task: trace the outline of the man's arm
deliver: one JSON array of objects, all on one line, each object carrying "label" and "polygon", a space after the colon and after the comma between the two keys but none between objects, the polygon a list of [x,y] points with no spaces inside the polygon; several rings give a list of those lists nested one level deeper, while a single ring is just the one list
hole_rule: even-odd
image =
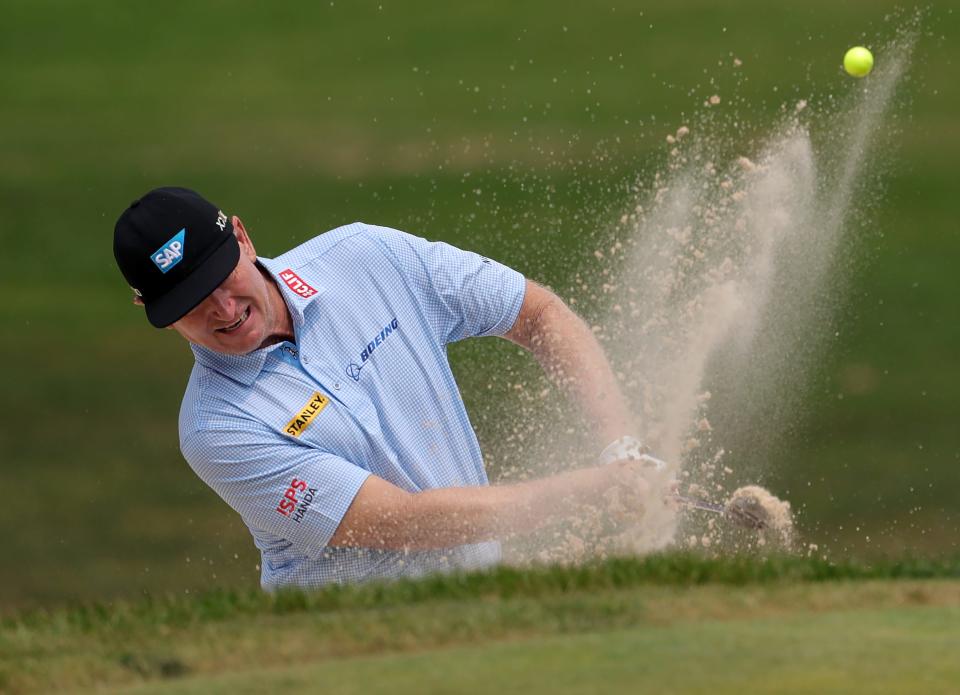
[{"label": "man's arm", "polygon": [[523,303],[514,325],[504,337],[530,351],[551,379],[572,393],[593,425],[599,439],[597,446],[601,447],[623,436],[636,433],[627,402],[620,390],[617,380],[599,343],[586,323],[552,292],[528,279]]},{"label": "man's arm", "polygon": [[605,495],[614,491],[622,496],[621,502],[625,508],[641,512],[643,499],[650,487],[644,478],[643,465],[635,461],[622,461],[614,464],[571,471],[534,481],[505,485],[431,489],[417,493],[407,492],[383,479],[372,475],[366,479],[329,542],[329,546],[350,546],[398,550],[438,549],[485,541],[513,534],[528,533],[583,506],[606,507],[609,503]]},{"label": "man's arm", "polygon": [[[374,475],[367,478],[355,497],[328,545],[410,550],[437,549],[473,543],[531,531],[574,512],[580,506],[608,507],[607,493],[616,491],[624,508],[641,514],[643,502],[649,502],[648,467],[644,462],[623,460],[613,464],[571,471],[538,480],[506,485],[430,489],[419,493],[409,493]],[[523,303],[512,328],[503,336],[532,352],[547,374],[576,397],[604,445],[634,431],[628,405],[601,347],[587,325],[553,293],[527,279]]]}]

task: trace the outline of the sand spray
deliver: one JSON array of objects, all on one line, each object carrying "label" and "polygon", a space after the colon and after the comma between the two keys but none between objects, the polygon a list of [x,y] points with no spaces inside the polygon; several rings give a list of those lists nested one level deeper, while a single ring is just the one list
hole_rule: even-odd
[{"label": "sand spray", "polygon": [[[798,414],[805,378],[828,338],[844,286],[844,272],[838,254],[851,219],[875,191],[865,190],[875,178],[867,175],[885,131],[885,120],[910,60],[912,38],[901,37],[879,51],[878,69],[846,98],[817,106],[801,100],[783,107],[779,124],[752,151],[729,155],[729,147],[711,146],[722,141],[721,95],[712,96],[705,105],[712,109],[710,123],[689,123],[666,136],[667,163],[661,171],[636,183],[636,197],[615,223],[614,243],[595,252],[607,266],[601,284],[605,309],[591,324],[608,354],[637,417],[636,435],[670,466],[684,493],[721,503],[737,495],[750,495],[767,509],[774,524],[770,534],[732,534],[720,518],[662,503],[666,488],[654,489],[641,522],[613,531],[599,519],[580,519],[554,536],[552,548],[526,548],[538,560],[575,560],[599,553],[644,553],[670,546],[727,547],[735,545],[790,547],[794,541],[791,506],[755,484],[730,491],[738,459],[724,449],[724,432],[714,422],[752,431],[751,440],[764,451],[774,451],[782,428]],[[556,458],[563,458],[570,441],[557,431],[546,438],[557,443]],[[749,473],[762,480],[763,470]]]}]

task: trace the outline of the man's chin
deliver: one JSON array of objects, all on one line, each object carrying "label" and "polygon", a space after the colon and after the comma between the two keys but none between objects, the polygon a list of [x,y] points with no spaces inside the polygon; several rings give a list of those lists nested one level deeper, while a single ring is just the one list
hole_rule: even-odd
[{"label": "man's chin", "polygon": [[218,336],[217,345],[214,349],[225,354],[236,355],[245,355],[258,349],[263,341],[262,331],[258,331],[255,326],[247,326],[245,325],[240,327],[239,331],[243,331],[236,334],[226,334]]}]

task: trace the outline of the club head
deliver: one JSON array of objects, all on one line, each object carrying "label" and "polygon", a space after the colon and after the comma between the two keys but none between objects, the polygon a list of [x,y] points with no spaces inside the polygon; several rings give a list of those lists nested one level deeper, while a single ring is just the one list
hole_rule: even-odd
[{"label": "club head", "polygon": [[724,514],[736,524],[743,527],[755,530],[765,530],[769,525],[768,513],[759,500],[754,497],[746,495],[742,495],[731,498],[724,507]]}]

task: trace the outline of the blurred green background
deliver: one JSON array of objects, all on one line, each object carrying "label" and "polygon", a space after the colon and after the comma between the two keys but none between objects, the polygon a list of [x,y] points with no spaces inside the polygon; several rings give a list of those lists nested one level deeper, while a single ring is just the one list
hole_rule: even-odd
[{"label": "blurred green background", "polygon": [[[246,222],[262,255],[272,256],[322,231],[355,220],[388,225],[486,253],[569,295],[575,273],[596,246],[593,231],[609,227],[630,199],[625,183],[651,176],[664,162],[664,136],[696,114],[707,96],[735,87],[746,124],[735,142],[774,125],[783,103],[826,101],[855,87],[838,69],[843,50],[853,44],[881,45],[913,16],[889,2],[728,3],[422,2],[61,2],[4,0],[0,37],[0,290],[0,357],[6,366],[0,391],[0,528],[6,545],[0,561],[0,609],[70,600],[256,584],[258,556],[240,519],[193,475],[178,453],[176,419],[192,356],[178,336],[148,327],[115,267],[111,251],[113,221],[130,201],[155,185],[189,185]],[[923,20],[911,71],[889,125],[897,134],[884,159],[882,194],[855,226],[849,291],[840,314],[842,329],[810,377],[807,404],[783,439],[782,456],[763,467],[763,481],[797,508],[803,537],[838,555],[955,554],[960,536],[960,444],[954,403],[960,395],[960,322],[957,315],[960,199],[956,192],[960,142],[957,12],[934,6]],[[503,373],[531,374],[531,364],[500,340],[457,344],[450,353],[494,476],[506,453],[497,422],[519,408],[503,378],[488,386],[491,359]],[[729,66],[735,56],[744,62],[735,79]]]}]

